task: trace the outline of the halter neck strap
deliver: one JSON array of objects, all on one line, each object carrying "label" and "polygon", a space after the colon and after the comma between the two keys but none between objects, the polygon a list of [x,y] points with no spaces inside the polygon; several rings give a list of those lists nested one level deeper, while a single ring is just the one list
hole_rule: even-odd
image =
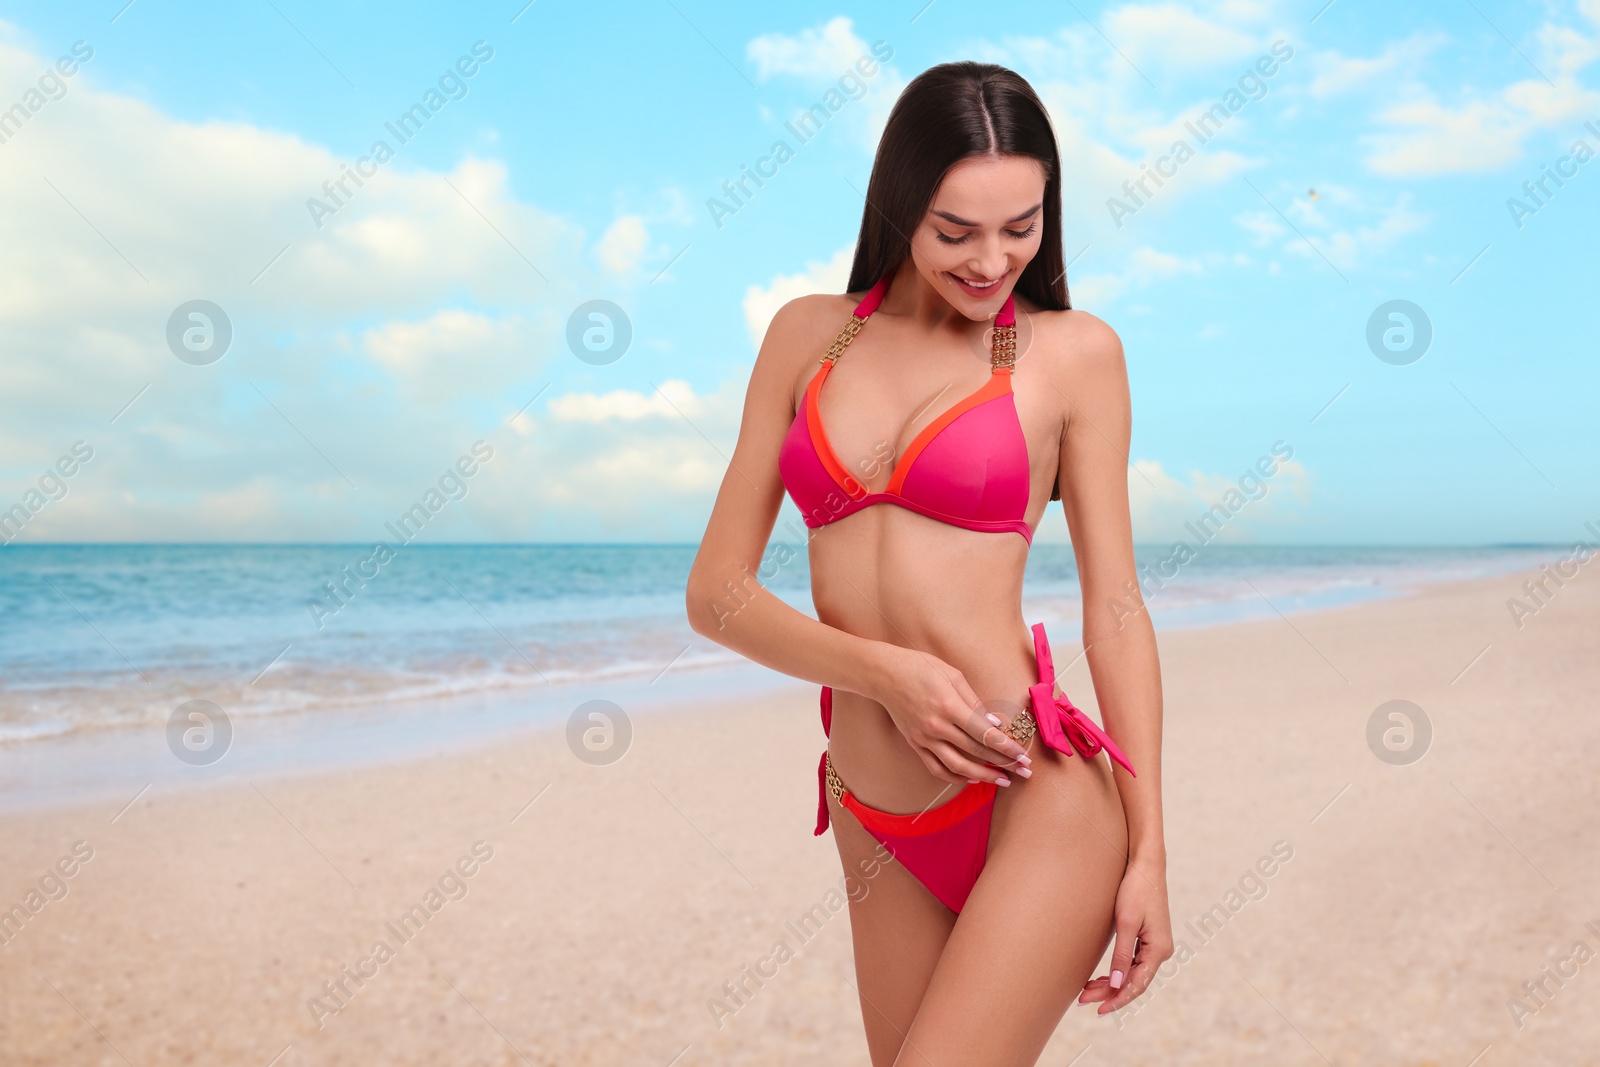
[{"label": "halter neck strap", "polygon": [[[891,278],[886,274],[871,287],[856,307],[853,313],[855,317],[864,320],[878,308],[887,292]],[[1006,327],[1015,325],[1014,294],[1009,294],[995,318],[995,327]]]},{"label": "halter neck strap", "polygon": [[[824,365],[818,372],[819,378],[839,358],[870,316],[879,306],[888,289],[891,278],[886,274],[872,286],[855,308],[850,320],[840,332],[820,361]],[[1011,373],[1016,357],[1016,338],[1013,294],[1009,294],[995,318],[991,346],[991,364],[996,373]]]}]

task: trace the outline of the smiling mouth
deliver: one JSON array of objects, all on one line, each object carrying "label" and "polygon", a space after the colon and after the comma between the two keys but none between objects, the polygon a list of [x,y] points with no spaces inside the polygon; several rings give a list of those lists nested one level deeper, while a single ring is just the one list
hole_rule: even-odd
[{"label": "smiling mouth", "polygon": [[973,280],[951,272],[946,272],[948,276],[955,280],[963,290],[973,295],[981,296],[998,291],[998,286],[1004,279],[1005,275],[990,280]]}]

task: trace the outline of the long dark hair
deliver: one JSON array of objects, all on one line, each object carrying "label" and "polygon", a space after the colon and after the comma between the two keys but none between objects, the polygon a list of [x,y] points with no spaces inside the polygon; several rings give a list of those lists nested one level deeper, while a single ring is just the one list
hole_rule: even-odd
[{"label": "long dark hair", "polygon": [[1041,246],[1016,281],[1015,291],[1045,310],[1069,310],[1060,221],[1060,159],[1057,143],[1045,109],[1031,86],[1020,75],[999,65],[966,61],[934,65],[910,81],[892,108],[875,156],[847,291],[864,291],[907,259],[911,234],[921,224],[938,186],[953,165],[970,156],[1015,155],[1035,158],[1046,171]]}]

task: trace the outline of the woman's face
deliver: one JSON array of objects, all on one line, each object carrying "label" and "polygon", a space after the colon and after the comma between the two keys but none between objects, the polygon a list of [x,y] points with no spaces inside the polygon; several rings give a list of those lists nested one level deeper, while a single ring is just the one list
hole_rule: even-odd
[{"label": "woman's face", "polygon": [[976,322],[994,317],[1022,271],[1039,250],[1043,226],[1044,166],[1030,156],[972,157],[954,165],[937,188],[928,211],[911,240],[911,256],[920,274],[962,314]]}]

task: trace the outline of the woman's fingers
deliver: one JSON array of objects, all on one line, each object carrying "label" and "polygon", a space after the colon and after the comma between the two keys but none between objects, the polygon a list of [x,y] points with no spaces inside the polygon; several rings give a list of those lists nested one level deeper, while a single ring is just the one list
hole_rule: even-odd
[{"label": "woman's fingers", "polygon": [[940,775],[948,780],[956,780],[963,785],[972,780],[995,782],[1002,786],[1009,786],[1010,782],[1006,775],[969,757],[954,745],[946,741],[935,739],[929,743],[929,749],[955,779]]},{"label": "woman's fingers", "polygon": [[1002,730],[1003,720],[980,704],[960,720],[959,725],[967,737],[980,747],[978,758],[991,762],[1012,766],[1030,767],[1032,761],[1025,748]]},{"label": "woman's fingers", "polygon": [[1108,987],[1113,995],[1101,1006],[1099,1014],[1105,1014],[1131,998],[1123,996],[1133,964],[1138,933],[1141,925],[1138,920],[1119,918],[1116,923],[1114,950],[1112,956]]},{"label": "woman's fingers", "polygon": [[1131,965],[1120,990],[1102,1005],[1097,1014],[1103,1015],[1121,1008],[1143,993],[1153,979],[1157,964],[1153,961],[1141,959]]},{"label": "woman's fingers", "polygon": [[1078,999],[1078,1004],[1087,1004],[1107,1000],[1117,992],[1110,989],[1108,977],[1103,976],[1090,980],[1085,986]]},{"label": "woman's fingers", "polygon": [[[935,733],[934,737],[955,747],[973,761],[982,764],[995,764],[1006,770],[1015,770],[1022,778],[1031,775],[1029,768],[1031,761],[1023,750],[1020,759],[1001,753],[995,748],[987,746],[978,738],[974,737],[962,724],[946,722],[944,731]],[[984,721],[980,735],[985,730],[992,736],[1005,737],[1001,731]]]},{"label": "woman's fingers", "polygon": [[1030,766],[1032,761],[1028,755],[1026,747],[1004,732],[1003,723],[999,716],[991,712],[984,712],[984,729],[978,737],[992,752],[997,753],[1001,762],[1016,763],[1024,767]]},{"label": "woman's fingers", "polygon": [[1142,921],[1119,923],[1117,929],[1117,941],[1112,960],[1112,973],[1105,986],[1103,995],[1097,989],[1094,994],[1086,987],[1083,1001],[1104,1000],[1097,1013],[1103,1015],[1118,1010],[1142,994],[1153,980],[1158,967],[1172,955],[1171,947],[1160,943],[1153,945],[1139,937],[1132,936],[1129,931],[1143,929]]},{"label": "woman's fingers", "polygon": [[939,757],[935,755],[931,749],[923,747],[915,749],[929,773],[935,777],[950,783],[958,785],[966,785],[969,779],[955,773],[946,767]]},{"label": "woman's fingers", "polygon": [[[1030,761],[1025,747],[1006,734],[1001,727],[1015,715],[1021,713],[1022,708],[1007,701],[984,701],[977,696],[960,673],[956,672],[952,683],[966,710],[960,722],[964,730],[989,751],[983,758],[999,763],[1028,765]],[[1003,718],[994,712],[1007,707],[1011,708]]]},{"label": "woman's fingers", "polygon": [[[958,721],[964,732],[987,750],[981,758],[995,763],[1027,765],[1031,762],[1024,747],[1000,729],[1003,724],[1002,718],[991,710],[991,705],[1009,704],[1009,702],[986,702],[979,698],[959,671],[951,668],[951,684],[963,706],[963,713]],[[1020,706],[1010,705],[1016,709],[1012,714],[1020,713]]]}]

